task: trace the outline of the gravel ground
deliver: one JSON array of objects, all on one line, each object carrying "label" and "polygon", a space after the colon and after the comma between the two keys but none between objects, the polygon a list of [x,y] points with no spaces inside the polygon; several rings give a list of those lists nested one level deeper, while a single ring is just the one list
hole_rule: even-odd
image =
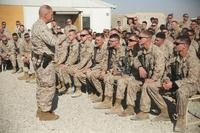
[{"label": "gravel ground", "polygon": [[[36,111],[36,105],[35,92],[36,84],[32,83],[25,83],[25,81],[20,81],[16,78],[21,74],[11,74],[11,71],[5,71],[0,73],[0,133],[129,133],[133,132],[138,133],[146,133],[144,132],[153,133],[173,133],[173,123],[169,121],[170,122],[151,122],[151,120],[141,121],[131,121],[129,117],[121,118],[115,115],[105,115],[106,110],[99,110],[93,109],[93,105],[88,99],[87,95],[85,94],[78,98],[74,99],[71,98],[70,95],[65,95],[59,96],[58,103],[58,107],[55,112],[60,115],[60,119],[56,120],[57,121],[45,122],[40,121],[35,117]],[[196,125],[189,128],[189,133],[200,133],[200,126]],[[199,111],[200,107],[200,103],[197,101],[193,107]],[[156,116],[151,115],[151,119]]]}]

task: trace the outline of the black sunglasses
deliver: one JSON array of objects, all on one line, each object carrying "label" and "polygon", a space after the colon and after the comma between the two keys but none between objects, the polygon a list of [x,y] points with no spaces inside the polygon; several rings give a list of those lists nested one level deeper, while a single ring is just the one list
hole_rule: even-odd
[{"label": "black sunglasses", "polygon": [[140,40],[144,38],[150,38],[148,37],[139,37]]},{"label": "black sunglasses", "polygon": [[137,40],[129,39],[127,40],[130,42],[139,42]]},{"label": "black sunglasses", "polygon": [[81,34],[80,37],[84,37],[89,34]]}]

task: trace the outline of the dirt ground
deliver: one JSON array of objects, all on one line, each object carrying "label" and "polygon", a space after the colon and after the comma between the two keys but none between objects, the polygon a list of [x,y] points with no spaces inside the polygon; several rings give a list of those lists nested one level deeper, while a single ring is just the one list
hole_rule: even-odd
[{"label": "dirt ground", "polygon": [[[156,116],[151,114],[151,120],[139,121],[134,121],[130,120],[130,117],[121,118],[116,115],[107,115],[104,113],[108,110],[98,110],[93,108],[93,104],[88,98],[87,94],[83,94],[81,97],[73,99],[70,95],[63,95],[58,97],[58,107],[55,112],[60,115],[60,119],[55,121],[45,122],[40,121],[35,117],[36,111],[36,83],[25,83],[25,81],[20,81],[16,78],[22,74],[11,74],[11,71],[5,71],[0,73],[0,133],[133,133],[131,132],[140,133],[173,133],[173,124],[171,121],[165,122],[154,122],[150,121]],[[188,132],[191,133],[200,133],[200,125],[193,125],[195,126],[190,126]],[[194,102],[190,107],[199,112],[200,110],[200,102]]]}]

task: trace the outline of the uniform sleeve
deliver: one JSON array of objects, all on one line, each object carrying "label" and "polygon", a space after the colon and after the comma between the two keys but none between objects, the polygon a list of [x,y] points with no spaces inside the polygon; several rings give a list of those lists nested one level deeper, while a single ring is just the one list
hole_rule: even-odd
[{"label": "uniform sleeve", "polygon": [[189,62],[189,67],[188,76],[185,78],[184,79],[175,81],[175,82],[177,85],[179,87],[184,84],[192,84],[196,83],[199,77],[200,71],[200,66],[199,62],[197,58],[192,58],[194,59],[190,59]]},{"label": "uniform sleeve", "polygon": [[92,47],[90,43],[89,46],[87,46],[86,50],[82,56],[81,54],[82,58],[81,56],[82,60],[81,59],[80,63],[77,64],[78,69],[81,69],[87,65],[87,63],[91,60],[92,54]]},{"label": "uniform sleeve", "polygon": [[66,64],[70,65],[74,65],[77,61],[78,57],[78,49],[79,45],[77,44],[75,44],[76,46],[75,45],[73,51],[71,51],[66,63]]},{"label": "uniform sleeve", "polygon": [[154,62],[155,64],[154,69],[152,77],[153,80],[156,81],[161,80],[162,77],[164,72],[165,66],[165,59],[163,54],[158,48],[155,52],[154,50],[155,54],[155,58],[154,56],[155,60]]},{"label": "uniform sleeve", "polygon": [[67,37],[64,35],[58,38],[54,35],[52,33],[48,28],[49,27],[44,26],[46,27],[39,27],[41,28],[39,33],[40,37],[45,43],[46,44],[52,46],[58,45],[62,43],[62,42],[66,40]]}]

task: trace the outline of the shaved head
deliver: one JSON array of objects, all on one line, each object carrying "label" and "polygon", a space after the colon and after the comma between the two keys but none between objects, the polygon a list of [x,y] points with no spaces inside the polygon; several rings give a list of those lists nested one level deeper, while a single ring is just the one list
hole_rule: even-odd
[{"label": "shaved head", "polygon": [[53,10],[52,12],[52,7],[51,7],[48,5],[42,5],[39,9],[39,15],[40,19],[42,19],[47,23],[51,22],[52,20]]}]

